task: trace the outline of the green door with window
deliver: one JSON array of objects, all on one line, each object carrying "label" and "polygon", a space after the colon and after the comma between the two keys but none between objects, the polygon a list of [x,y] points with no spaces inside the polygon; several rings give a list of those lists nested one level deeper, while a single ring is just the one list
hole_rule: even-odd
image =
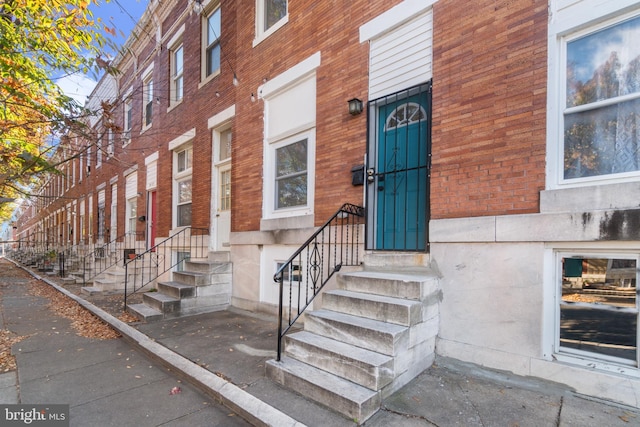
[{"label": "green door with window", "polygon": [[427,232],[429,185],[430,145],[430,83],[374,102],[375,124],[369,129],[376,132],[369,155],[375,157],[369,162],[368,179],[368,199],[373,228],[369,239],[373,241],[373,249],[380,250],[411,251],[425,251],[427,247]]}]

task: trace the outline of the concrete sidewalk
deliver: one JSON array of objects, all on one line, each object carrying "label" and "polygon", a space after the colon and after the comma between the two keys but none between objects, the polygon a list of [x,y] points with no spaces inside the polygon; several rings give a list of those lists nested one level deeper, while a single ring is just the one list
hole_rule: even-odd
[{"label": "concrete sidewalk", "polygon": [[[45,278],[41,278],[81,304],[111,325],[123,335],[124,340],[113,340],[119,348],[109,350],[101,349],[102,343],[77,343],[78,338],[69,333],[55,339],[55,347],[65,354],[81,346],[86,352],[80,357],[71,358],[49,353],[48,357],[32,358],[18,356],[18,373],[22,398],[24,377],[29,371],[34,378],[48,378],[39,369],[62,376],[58,384],[34,383],[28,399],[44,399],[48,396],[39,390],[72,385],[77,396],[89,396],[95,392],[95,380],[85,381],[78,378],[110,378],[112,383],[130,387],[138,382],[133,372],[100,362],[104,358],[117,364],[109,354],[135,354],[136,366],[144,367],[140,352],[151,358],[154,375],[160,365],[170,370],[154,381],[167,394],[156,402],[143,391],[112,401],[93,399],[71,411],[77,418],[88,422],[71,425],[98,425],[91,418],[102,413],[135,414],[136,426],[160,425],[157,420],[145,418],[150,413],[167,411],[171,400],[167,388],[180,378],[226,406],[253,425],[292,426],[354,426],[355,422],[274,383],[265,377],[265,362],[275,357],[276,337],[276,319],[232,309],[219,312],[132,326],[124,323]],[[489,370],[447,359],[437,359],[436,364],[402,389],[384,401],[381,410],[366,422],[366,426],[384,427],[391,426],[625,426],[640,425],[640,411],[606,402],[595,401],[575,394],[559,385]],[[174,419],[169,425],[242,425],[243,420],[228,415],[228,410],[222,410],[228,423],[216,424],[213,418],[202,422]],[[0,377],[0,399],[5,397],[6,383],[13,380]],[[190,393],[198,392],[183,381],[182,388]],[[3,307],[9,308],[8,301],[3,301]],[[46,326],[52,321],[41,320]],[[11,330],[14,325],[4,325]]]}]

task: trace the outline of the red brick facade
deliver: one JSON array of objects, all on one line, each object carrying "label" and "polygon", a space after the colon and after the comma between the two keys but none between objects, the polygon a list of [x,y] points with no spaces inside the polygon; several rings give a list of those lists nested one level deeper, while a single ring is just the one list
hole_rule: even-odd
[{"label": "red brick facade", "polygon": [[497,2],[479,2],[470,7],[463,1],[438,2],[434,5],[433,96],[431,215],[432,219],[539,212],[539,193],[545,187],[546,95],[547,1],[518,0]]},{"label": "red brick facade", "polygon": [[[95,168],[95,147],[92,151],[91,173],[73,187],[64,200],[53,202],[45,212],[51,212],[82,196],[93,194],[93,231],[97,230],[97,186],[105,184],[105,227],[110,226],[111,184],[115,177],[118,185],[118,235],[126,223],[125,172],[138,169],[138,216],[147,213],[145,157],[158,152],[157,217],[157,236],[167,236],[173,225],[173,154],[168,143],[193,129],[192,226],[209,228],[211,214],[212,136],[207,120],[234,104],[232,159],[232,231],[259,231],[263,205],[264,101],[258,97],[257,88],[315,53],[322,53],[316,76],[315,224],[321,224],[344,202],[363,204],[363,187],[351,185],[351,167],[363,164],[367,143],[367,114],[352,116],[347,113],[347,100],[357,97],[367,103],[369,44],[360,42],[359,27],[400,2],[358,2],[345,3],[338,14],[333,3],[307,0],[290,2],[288,23],[255,46],[255,1],[222,1],[221,73],[205,83],[201,83],[201,16],[184,9],[190,4],[181,0],[171,12],[160,8],[162,39],[158,42],[151,22],[129,48],[133,54],[121,58],[118,93],[112,117],[120,128],[123,124],[125,95],[131,97],[133,109],[132,142],[126,146],[116,137],[114,157],[103,156],[103,166]],[[433,75],[431,219],[538,212],[539,192],[545,184],[546,44],[547,2],[533,0],[482,2],[470,9],[465,1],[436,1],[433,10]],[[184,24],[184,99],[170,107],[170,41]],[[142,132],[143,86],[142,73],[151,66],[154,84],[153,123]],[[145,232],[145,224],[139,221],[137,232]],[[300,100],[303,109],[307,100]]]}]

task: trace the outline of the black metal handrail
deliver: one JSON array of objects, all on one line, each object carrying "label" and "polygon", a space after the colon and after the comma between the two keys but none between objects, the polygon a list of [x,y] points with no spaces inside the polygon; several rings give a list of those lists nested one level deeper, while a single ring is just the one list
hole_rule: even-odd
[{"label": "black metal handrail", "polygon": [[[112,246],[117,246],[117,243],[121,243],[127,238],[143,236],[143,232],[135,232],[128,232],[94,248],[93,250],[83,257],[82,263],[83,279],[83,286],[86,286],[87,281],[91,280],[119,263],[124,261],[124,251],[120,255],[116,247],[113,251]],[[100,258],[109,259],[109,262],[100,263],[100,268],[93,271],[89,277],[87,277],[87,262],[90,258],[91,265],[95,268],[96,264],[96,258]],[[113,252],[115,256],[106,256]],[[135,247],[135,242],[131,245]]]},{"label": "black metal handrail", "polygon": [[[125,276],[124,307],[126,311],[128,296],[138,291],[155,280],[164,273],[179,266],[186,260],[194,258],[206,258],[208,254],[208,243],[205,239],[209,233],[209,229],[186,227],[142,253],[134,255],[130,260],[125,263]],[[188,253],[187,258],[173,257],[173,251]]]},{"label": "black metal handrail", "polygon": [[[360,266],[361,240],[361,226],[365,220],[365,208],[346,203],[300,247],[288,260],[279,267],[274,275],[274,281],[279,284],[279,306],[277,360],[281,360],[282,346],[282,341],[285,335],[335,273],[339,271],[343,266]],[[288,324],[283,330],[284,312],[284,290],[286,284],[289,289],[289,299],[288,310],[286,314]]]}]

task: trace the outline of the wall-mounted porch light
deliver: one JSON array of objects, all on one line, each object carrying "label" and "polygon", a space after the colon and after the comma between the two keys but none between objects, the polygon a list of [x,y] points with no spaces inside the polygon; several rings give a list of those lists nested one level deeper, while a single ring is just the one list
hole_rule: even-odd
[{"label": "wall-mounted porch light", "polygon": [[192,0],[192,9],[197,15],[201,14],[204,8],[204,6],[202,0]]},{"label": "wall-mounted porch light", "polygon": [[363,112],[363,103],[360,99],[356,98],[354,98],[348,101],[349,110],[350,115],[357,115]]}]

